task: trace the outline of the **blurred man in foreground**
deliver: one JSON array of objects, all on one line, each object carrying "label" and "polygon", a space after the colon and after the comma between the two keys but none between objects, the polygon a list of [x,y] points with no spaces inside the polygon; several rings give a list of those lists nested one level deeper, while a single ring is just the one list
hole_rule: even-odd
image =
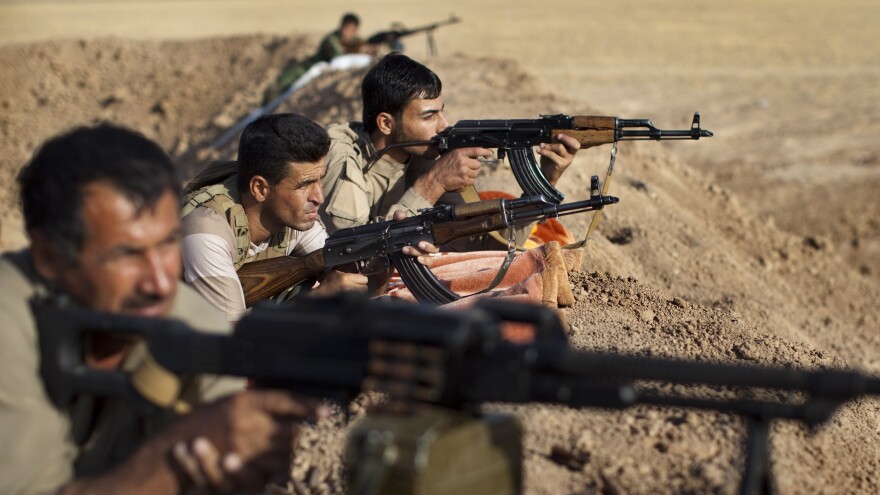
[{"label": "blurred man in foreground", "polygon": [[[178,494],[196,485],[228,490],[254,490],[263,487],[268,476],[288,468],[291,447],[299,422],[312,413],[311,408],[282,391],[243,391],[241,381],[202,376],[184,378],[174,410],[197,409],[179,418],[139,416],[126,401],[79,394],[67,409],[59,409],[49,401],[39,370],[39,333],[29,304],[34,297],[67,300],[74,305],[90,309],[137,316],[179,318],[197,329],[210,332],[226,331],[228,326],[221,314],[179,282],[181,268],[178,181],[170,158],[154,143],[131,131],[108,125],[78,129],[47,141],[19,176],[25,222],[32,247],[0,257],[0,316],[5,324],[0,336],[0,441],[9,447],[0,452],[0,494],[80,493]],[[145,368],[144,346],[95,336],[85,360],[91,367],[136,372]]]}]

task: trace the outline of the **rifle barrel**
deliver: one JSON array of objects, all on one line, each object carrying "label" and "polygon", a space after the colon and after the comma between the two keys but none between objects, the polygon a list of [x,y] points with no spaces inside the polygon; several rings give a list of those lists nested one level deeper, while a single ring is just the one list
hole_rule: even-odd
[{"label": "rifle barrel", "polygon": [[811,371],[727,364],[693,362],[631,356],[602,355],[593,353],[568,352],[563,354],[551,353],[547,358],[548,365],[564,373],[589,376],[612,377],[629,380],[652,380],[715,386],[760,388],[802,392],[827,398],[849,398],[868,393],[880,393],[880,379],[870,378],[858,373],[842,370]]},{"label": "rifle barrel", "polygon": [[423,32],[431,31],[443,26],[460,22],[460,18],[453,16],[448,19],[417,27],[408,29],[395,29],[378,32],[372,35],[367,39],[366,43],[373,44],[385,43],[394,38],[400,38]]},{"label": "rifle barrel", "polygon": [[658,129],[648,130],[628,130],[624,129],[619,131],[619,141],[630,140],[664,140],[687,139],[698,139],[701,137],[711,137],[714,135],[711,131],[705,130],[701,130],[697,133],[690,130],[662,130]]},{"label": "rifle barrel", "polygon": [[619,203],[619,198],[612,196],[598,196],[590,199],[562,204],[555,204],[549,201],[545,200],[539,203],[529,205],[531,208],[524,211],[511,211],[511,219],[516,222],[524,222],[547,218],[552,218],[601,209],[607,205]]}]

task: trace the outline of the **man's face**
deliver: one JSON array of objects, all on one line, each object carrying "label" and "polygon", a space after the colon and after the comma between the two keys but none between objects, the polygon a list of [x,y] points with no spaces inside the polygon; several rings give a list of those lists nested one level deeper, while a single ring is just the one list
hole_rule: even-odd
[{"label": "man's face", "polygon": [[352,23],[346,23],[341,26],[340,31],[340,35],[341,41],[345,44],[349,43],[356,37],[358,29],[358,24]]},{"label": "man's face", "polygon": [[288,165],[289,172],[286,177],[271,187],[266,198],[266,211],[272,216],[274,221],[299,231],[305,231],[311,229],[315,224],[318,213],[318,207],[323,203],[324,199],[321,181],[326,171],[323,159],[313,163],[297,163]]},{"label": "man's face", "polygon": [[53,267],[50,277],[79,303],[90,309],[141,316],[165,316],[171,311],[181,273],[180,228],[177,197],[169,190],[150,208],[137,212],[134,205],[111,185],[98,182],[86,187],[83,193],[82,217],[85,227],[85,238],[77,262],[72,266],[56,261],[47,261]]},{"label": "man's face", "polygon": [[[393,144],[410,141],[418,141],[429,140],[448,127],[449,123],[443,113],[445,106],[442,97],[432,99],[415,99],[409,102],[404,108],[399,119],[394,122],[389,144]],[[436,146],[420,146],[404,147],[403,150],[410,155],[429,159],[436,158],[439,153]]]}]

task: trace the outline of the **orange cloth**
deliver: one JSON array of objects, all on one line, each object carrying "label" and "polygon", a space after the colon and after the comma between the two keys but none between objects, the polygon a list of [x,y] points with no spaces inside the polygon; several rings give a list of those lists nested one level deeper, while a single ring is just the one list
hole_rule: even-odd
[{"label": "orange cloth", "polygon": [[[555,308],[573,305],[574,299],[568,277],[568,272],[579,267],[580,252],[561,250],[558,242],[552,242],[517,254],[500,284],[487,293],[461,299],[445,305],[450,308],[466,308],[482,297],[504,297],[531,303],[543,304]],[[430,268],[434,275],[452,291],[462,296],[467,296],[483,290],[493,281],[507,253],[501,251],[481,251],[466,253],[441,253],[433,257]],[[412,294],[395,273],[387,287],[385,296],[415,301]],[[510,325],[504,329],[505,337],[513,341],[530,341],[532,336],[532,329],[526,325]]]},{"label": "orange cloth", "polygon": [[[576,238],[557,219],[549,219],[534,226],[526,247],[531,249],[517,253],[502,281],[489,292],[468,297],[487,288],[495,278],[507,254],[506,251],[445,252],[432,255],[430,267],[434,275],[451,290],[463,298],[445,305],[450,308],[465,308],[475,303],[477,299],[485,297],[503,297],[524,302],[541,304],[555,308],[569,306],[575,302],[568,278],[568,272],[579,270],[582,258],[581,250],[563,250],[559,246],[574,243]],[[527,342],[533,340],[534,330],[530,325],[509,323],[504,326],[503,332],[506,339],[516,342]],[[384,296],[416,301],[395,271],[384,292]],[[478,194],[482,200],[501,198],[512,199],[513,195],[497,191],[482,191]]]},{"label": "orange cloth", "polygon": [[[554,240],[563,245],[571,244],[577,241],[570,231],[556,219],[552,218],[536,224],[533,228],[529,238],[525,244],[526,249],[536,247]],[[501,191],[481,191],[478,193],[481,200],[502,199],[515,199],[514,195]]]}]

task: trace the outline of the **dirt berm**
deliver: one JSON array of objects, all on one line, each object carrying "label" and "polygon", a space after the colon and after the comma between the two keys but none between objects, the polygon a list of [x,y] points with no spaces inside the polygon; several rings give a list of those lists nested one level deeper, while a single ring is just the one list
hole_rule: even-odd
[{"label": "dirt berm", "polygon": [[[702,171],[705,164],[684,160],[675,144],[622,143],[612,190],[622,201],[606,211],[598,236],[587,248],[582,272],[571,279],[578,303],[565,311],[574,345],[582,349],[612,350],[643,355],[813,368],[839,366],[880,374],[879,290],[876,277],[861,269],[824,236],[786,232],[722,184],[711,182]],[[206,145],[258,103],[262,90],[287,58],[310,52],[316,38],[257,35],[181,42],[101,39],[0,46],[0,182],[0,218],[3,249],[24,244],[15,198],[14,175],[42,140],[72,126],[103,120],[131,126],[157,141],[179,161],[183,178],[191,175],[210,159],[235,156],[234,145],[217,152]],[[529,405],[513,407],[494,405],[493,409],[517,412],[526,427],[526,487],[528,493],[734,493],[742,470],[743,421],[728,415],[643,407],[616,413]],[[772,439],[773,470],[781,493],[880,493],[880,402],[862,399],[845,406],[833,420],[814,433],[792,424],[774,424]],[[560,96],[513,61],[451,53],[428,61],[442,78],[450,119],[532,117],[542,113],[604,114],[601,101],[582,101]],[[344,431],[327,423],[306,432],[293,467],[295,481],[281,491],[334,494],[342,490],[338,456]],[[294,96],[281,110],[298,110],[322,124],[360,118],[359,83],[363,70],[326,74]],[[590,174],[603,175],[608,147],[580,153],[561,188],[571,200],[587,196]],[[516,191],[508,167],[484,171],[481,186]],[[567,467],[551,459],[552,449],[563,449],[582,462]],[[584,233],[589,217],[565,219],[577,233]]]}]

